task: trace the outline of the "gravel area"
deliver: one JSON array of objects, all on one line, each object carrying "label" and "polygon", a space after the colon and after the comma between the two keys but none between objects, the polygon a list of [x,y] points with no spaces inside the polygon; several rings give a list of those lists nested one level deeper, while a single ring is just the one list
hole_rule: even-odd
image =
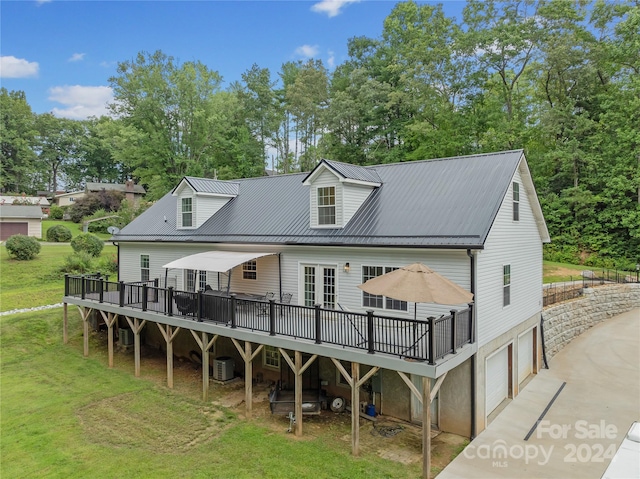
[{"label": "gravel area", "polygon": [[63,306],[63,303],[59,303],[55,304],[47,305],[30,308],[16,309],[8,311],[0,312],[0,316],[15,314],[27,312],[44,310],[49,309],[58,308]]}]

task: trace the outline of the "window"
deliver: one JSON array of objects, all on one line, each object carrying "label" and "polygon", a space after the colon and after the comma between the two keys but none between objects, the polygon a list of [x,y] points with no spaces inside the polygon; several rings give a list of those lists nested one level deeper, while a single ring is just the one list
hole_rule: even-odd
[{"label": "window", "polygon": [[332,187],[322,187],[318,188],[318,225],[336,225],[335,187],[331,186]]},{"label": "window", "polygon": [[519,221],[519,183],[515,182],[513,184],[513,221]]},{"label": "window", "polygon": [[[403,311],[407,311],[408,305],[406,301],[402,301],[377,295],[373,295],[369,293],[363,292],[363,307]],[[362,266],[362,273],[363,271],[362,280],[363,283],[380,275],[388,273],[399,268],[396,267],[364,266]]]},{"label": "window", "polygon": [[507,306],[510,305],[510,296],[511,274],[510,265],[504,265],[503,268],[503,306]]},{"label": "window", "polygon": [[70,197],[69,200],[69,202],[75,202],[75,198],[74,197]]},{"label": "window", "polygon": [[[188,269],[185,272],[185,287],[186,291],[196,291],[196,271]],[[198,271],[198,290],[204,290],[206,286],[207,276],[205,271]]]},{"label": "window", "polygon": [[141,280],[142,281],[144,282],[149,281],[150,276],[150,272],[149,270],[150,266],[150,262],[149,255],[147,254],[141,254],[140,257]]},{"label": "window", "polygon": [[277,347],[269,346],[265,345],[263,348],[263,365],[268,368],[271,368],[279,370],[280,368],[280,353]]},{"label": "window", "polygon": [[181,203],[182,223],[182,227],[193,227],[192,216],[192,198],[182,198]]},{"label": "window", "polygon": [[243,263],[243,279],[256,280],[257,278],[257,262],[254,260],[252,260],[247,262]]}]

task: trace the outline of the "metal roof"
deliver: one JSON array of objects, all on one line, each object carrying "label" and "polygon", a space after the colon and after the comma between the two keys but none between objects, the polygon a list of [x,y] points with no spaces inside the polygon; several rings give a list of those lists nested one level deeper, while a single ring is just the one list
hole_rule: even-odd
[{"label": "metal roof", "polygon": [[173,192],[175,192],[183,181],[187,182],[196,193],[203,193],[223,195],[230,195],[234,196],[238,194],[239,184],[234,181],[223,181],[214,179],[191,177],[185,176],[181,182],[174,188]]},{"label": "metal roof", "polygon": [[[127,192],[125,184],[103,183],[99,183],[89,182],[86,185],[86,191],[92,192],[104,190],[108,191],[112,190],[113,191]],[[144,194],[146,193],[145,189],[141,185],[135,184],[134,187],[133,192],[139,194]]]},{"label": "metal roof", "polygon": [[324,164],[344,178],[371,183],[379,184],[382,182],[374,167],[366,167],[324,159],[309,174],[305,180],[311,176],[320,166]]},{"label": "metal roof", "polygon": [[290,244],[373,246],[481,248],[520,162],[524,157],[522,149],[497,153],[442,159],[359,167],[374,170],[381,180],[382,186],[375,188],[345,227],[333,229],[311,229],[309,187],[302,184],[306,173],[237,180],[238,194],[201,226],[194,230],[176,230],[176,198],[168,194],[113,238],[118,241],[187,241],[208,243]]},{"label": "metal roof", "polygon": [[0,218],[24,218],[41,219],[43,215],[41,207],[36,205],[0,205]]}]

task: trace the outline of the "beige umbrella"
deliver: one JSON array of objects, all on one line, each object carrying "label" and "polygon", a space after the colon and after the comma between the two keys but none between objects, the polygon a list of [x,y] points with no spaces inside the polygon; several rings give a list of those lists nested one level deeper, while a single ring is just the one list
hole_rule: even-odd
[{"label": "beige umbrella", "polygon": [[395,299],[417,303],[419,302],[452,305],[471,302],[473,298],[473,294],[467,291],[460,286],[421,263],[414,263],[369,280],[358,287],[367,293],[384,296]]}]

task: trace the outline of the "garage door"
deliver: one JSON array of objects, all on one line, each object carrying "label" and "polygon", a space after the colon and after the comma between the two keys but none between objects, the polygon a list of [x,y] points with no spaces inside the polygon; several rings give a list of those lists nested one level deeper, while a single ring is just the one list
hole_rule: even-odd
[{"label": "garage door", "polygon": [[11,235],[19,234],[28,235],[28,223],[24,223],[2,222],[0,225],[0,240],[4,240],[8,239]]},{"label": "garage door", "polygon": [[533,373],[533,331],[529,331],[518,338],[518,383],[520,383],[530,375]]},{"label": "garage door", "polygon": [[509,389],[508,390],[509,383],[508,376],[509,372],[508,361],[508,346],[501,350],[490,357],[486,361],[486,414],[488,415],[492,412],[508,397]]}]

